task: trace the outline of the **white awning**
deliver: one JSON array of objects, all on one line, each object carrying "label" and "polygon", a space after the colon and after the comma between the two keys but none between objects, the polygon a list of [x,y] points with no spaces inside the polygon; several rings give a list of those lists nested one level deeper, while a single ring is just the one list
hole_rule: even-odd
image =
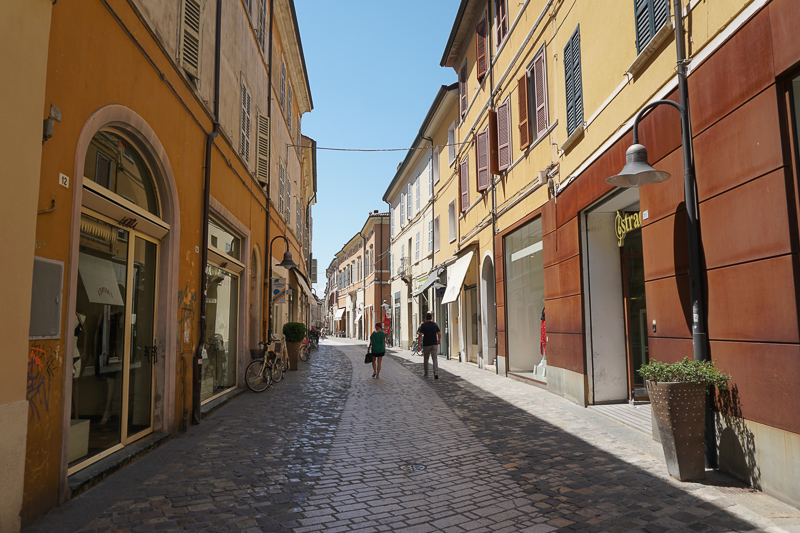
[{"label": "white awning", "polygon": [[458,297],[473,255],[472,250],[460,258],[447,269],[447,286],[441,303],[446,304],[455,301]]},{"label": "white awning", "polygon": [[298,283],[310,299],[313,299],[314,297],[313,293],[311,289],[305,281],[302,276],[296,273],[294,274],[298,282]]},{"label": "white awning", "polygon": [[335,320],[340,320],[344,314],[346,310],[345,308],[338,308],[334,317]]}]

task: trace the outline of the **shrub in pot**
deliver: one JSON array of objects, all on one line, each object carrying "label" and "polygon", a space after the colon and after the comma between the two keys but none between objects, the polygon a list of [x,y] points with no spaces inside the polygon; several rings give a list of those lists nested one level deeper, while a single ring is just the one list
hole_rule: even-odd
[{"label": "shrub in pot", "polygon": [[288,322],[283,327],[282,331],[285,337],[290,370],[298,370],[299,351],[303,340],[306,334],[306,328],[304,324],[299,322]]},{"label": "shrub in pot", "polygon": [[706,395],[714,386],[722,390],[727,390],[727,381],[732,377],[719,371],[713,361],[695,361],[685,357],[681,362],[669,363],[653,360],[641,367],[638,372],[646,381],[649,397],[660,436],[669,474],[682,482],[705,478],[704,460]]}]

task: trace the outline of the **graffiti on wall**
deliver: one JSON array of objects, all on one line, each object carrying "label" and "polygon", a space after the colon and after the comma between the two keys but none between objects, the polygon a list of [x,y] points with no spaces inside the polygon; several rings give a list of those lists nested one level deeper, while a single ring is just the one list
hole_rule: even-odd
[{"label": "graffiti on wall", "polygon": [[27,383],[26,398],[37,420],[40,420],[42,411],[49,413],[52,388],[60,362],[60,345],[47,345],[40,343],[30,343],[27,375]]}]

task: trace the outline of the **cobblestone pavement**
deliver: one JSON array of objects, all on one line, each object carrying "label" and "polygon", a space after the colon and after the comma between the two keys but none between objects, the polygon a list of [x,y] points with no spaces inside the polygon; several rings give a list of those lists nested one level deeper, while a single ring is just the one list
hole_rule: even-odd
[{"label": "cobblestone pavement", "polygon": [[541,390],[466,364],[440,359],[440,380],[422,378],[422,359],[402,350],[391,350],[384,360],[381,380],[371,379],[371,366],[362,364],[365,344],[330,338],[309,361],[264,394],[244,394],[195,427],[33,524],[28,531],[290,531],[303,532],[402,531],[569,531],[800,531],[800,511],[761,493],[749,490],[716,473],[703,483],[680,483],[667,476],[659,446],[644,434]]}]

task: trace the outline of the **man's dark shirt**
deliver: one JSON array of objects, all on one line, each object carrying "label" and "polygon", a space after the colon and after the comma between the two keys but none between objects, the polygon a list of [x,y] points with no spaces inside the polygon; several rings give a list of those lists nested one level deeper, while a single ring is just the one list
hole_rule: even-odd
[{"label": "man's dark shirt", "polygon": [[423,334],[423,340],[422,345],[427,346],[438,345],[438,338],[437,334],[440,330],[439,326],[435,322],[431,321],[424,321],[420,326],[418,330],[418,334],[421,333]]}]

